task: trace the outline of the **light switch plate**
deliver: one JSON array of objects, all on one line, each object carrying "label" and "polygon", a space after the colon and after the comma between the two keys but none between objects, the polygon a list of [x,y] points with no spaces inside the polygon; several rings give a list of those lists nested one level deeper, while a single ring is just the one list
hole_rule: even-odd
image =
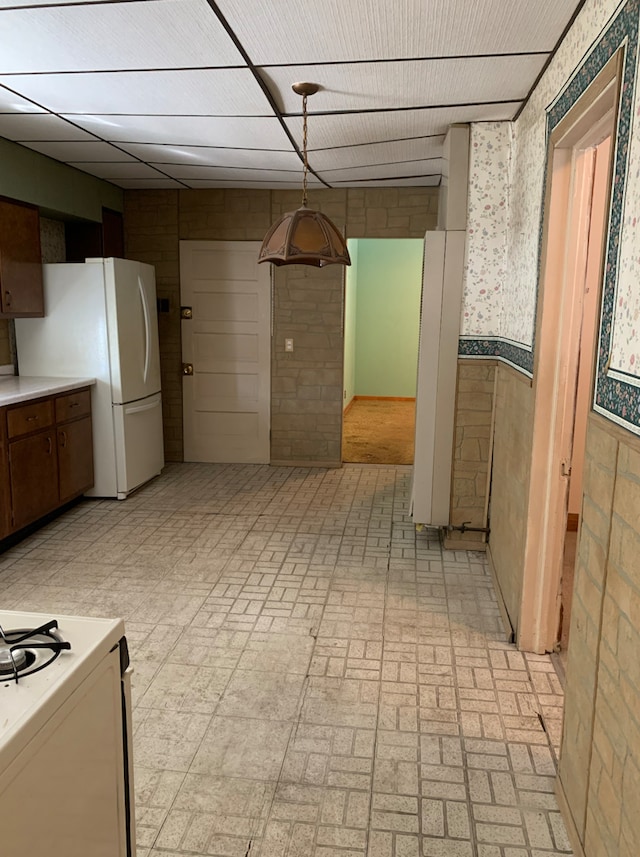
[{"label": "light switch plate", "polygon": [[285,338],[285,352],[293,352],[294,349],[293,344],[293,339],[289,338]]}]

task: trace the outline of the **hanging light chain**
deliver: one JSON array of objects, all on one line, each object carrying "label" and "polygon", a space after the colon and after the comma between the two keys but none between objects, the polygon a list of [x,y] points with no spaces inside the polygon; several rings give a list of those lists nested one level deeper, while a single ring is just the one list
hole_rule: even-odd
[{"label": "hanging light chain", "polygon": [[307,95],[306,92],[303,96],[303,157],[304,161],[303,182],[303,189],[302,206],[306,208],[307,206],[307,190],[308,168],[307,141]]}]

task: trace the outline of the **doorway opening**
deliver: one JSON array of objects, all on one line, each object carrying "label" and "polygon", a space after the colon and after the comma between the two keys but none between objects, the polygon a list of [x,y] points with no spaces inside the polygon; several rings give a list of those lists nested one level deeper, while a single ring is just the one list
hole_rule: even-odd
[{"label": "doorway opening", "polygon": [[519,645],[522,649],[539,652],[561,651],[563,660],[568,646],[574,570],[579,533],[587,420],[593,399],[594,368],[612,177],[613,141],[618,100],[620,56],[615,55],[556,128],[549,139],[541,266],[541,291],[536,328],[536,364],[534,376],[534,429]]},{"label": "doorway opening", "polygon": [[415,406],[423,252],[424,242],[420,239],[349,239],[348,244],[352,265],[346,272],[345,288],[342,458],[344,462],[384,464],[413,464]]}]

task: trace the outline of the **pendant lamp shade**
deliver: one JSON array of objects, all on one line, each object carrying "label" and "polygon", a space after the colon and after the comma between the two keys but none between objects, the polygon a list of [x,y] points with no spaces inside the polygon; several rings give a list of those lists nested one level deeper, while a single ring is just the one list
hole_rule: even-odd
[{"label": "pendant lamp shade", "polygon": [[264,239],[259,255],[258,263],[270,262],[276,265],[299,264],[321,267],[331,264],[352,265],[345,240],[340,232],[331,220],[321,213],[303,206],[294,211],[285,213],[280,220],[271,226]]},{"label": "pendant lamp shade", "polygon": [[303,97],[303,164],[304,162],[302,205],[296,211],[287,212],[268,230],[259,253],[258,263],[269,262],[275,265],[300,264],[319,267],[331,264],[352,265],[345,239],[333,222],[323,214],[307,207],[307,183],[308,169],[307,142],[307,97],[318,92],[319,86],[313,83],[295,83],[292,88],[295,92]]}]

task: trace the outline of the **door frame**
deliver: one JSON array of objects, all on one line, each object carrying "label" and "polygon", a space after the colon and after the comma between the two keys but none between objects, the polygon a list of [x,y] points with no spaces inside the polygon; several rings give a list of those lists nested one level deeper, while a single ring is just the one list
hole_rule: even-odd
[{"label": "door frame", "polygon": [[[608,180],[606,229],[608,234],[610,222],[611,187],[624,53],[621,48],[611,59],[555,129],[548,139],[540,271],[540,296],[536,315],[534,385],[534,420],[525,549],[518,643],[520,649],[541,653],[553,650],[557,640],[560,610],[560,592],[568,497],[568,478],[563,473],[563,463],[570,467],[575,409],[575,384],[577,379],[579,342],[582,321],[584,276],[591,204],[588,149],[610,135],[612,139]],[[608,242],[603,240],[600,268],[600,294]],[[579,204],[573,205],[572,200],[577,193]],[[592,389],[595,374],[592,366]]]}]

